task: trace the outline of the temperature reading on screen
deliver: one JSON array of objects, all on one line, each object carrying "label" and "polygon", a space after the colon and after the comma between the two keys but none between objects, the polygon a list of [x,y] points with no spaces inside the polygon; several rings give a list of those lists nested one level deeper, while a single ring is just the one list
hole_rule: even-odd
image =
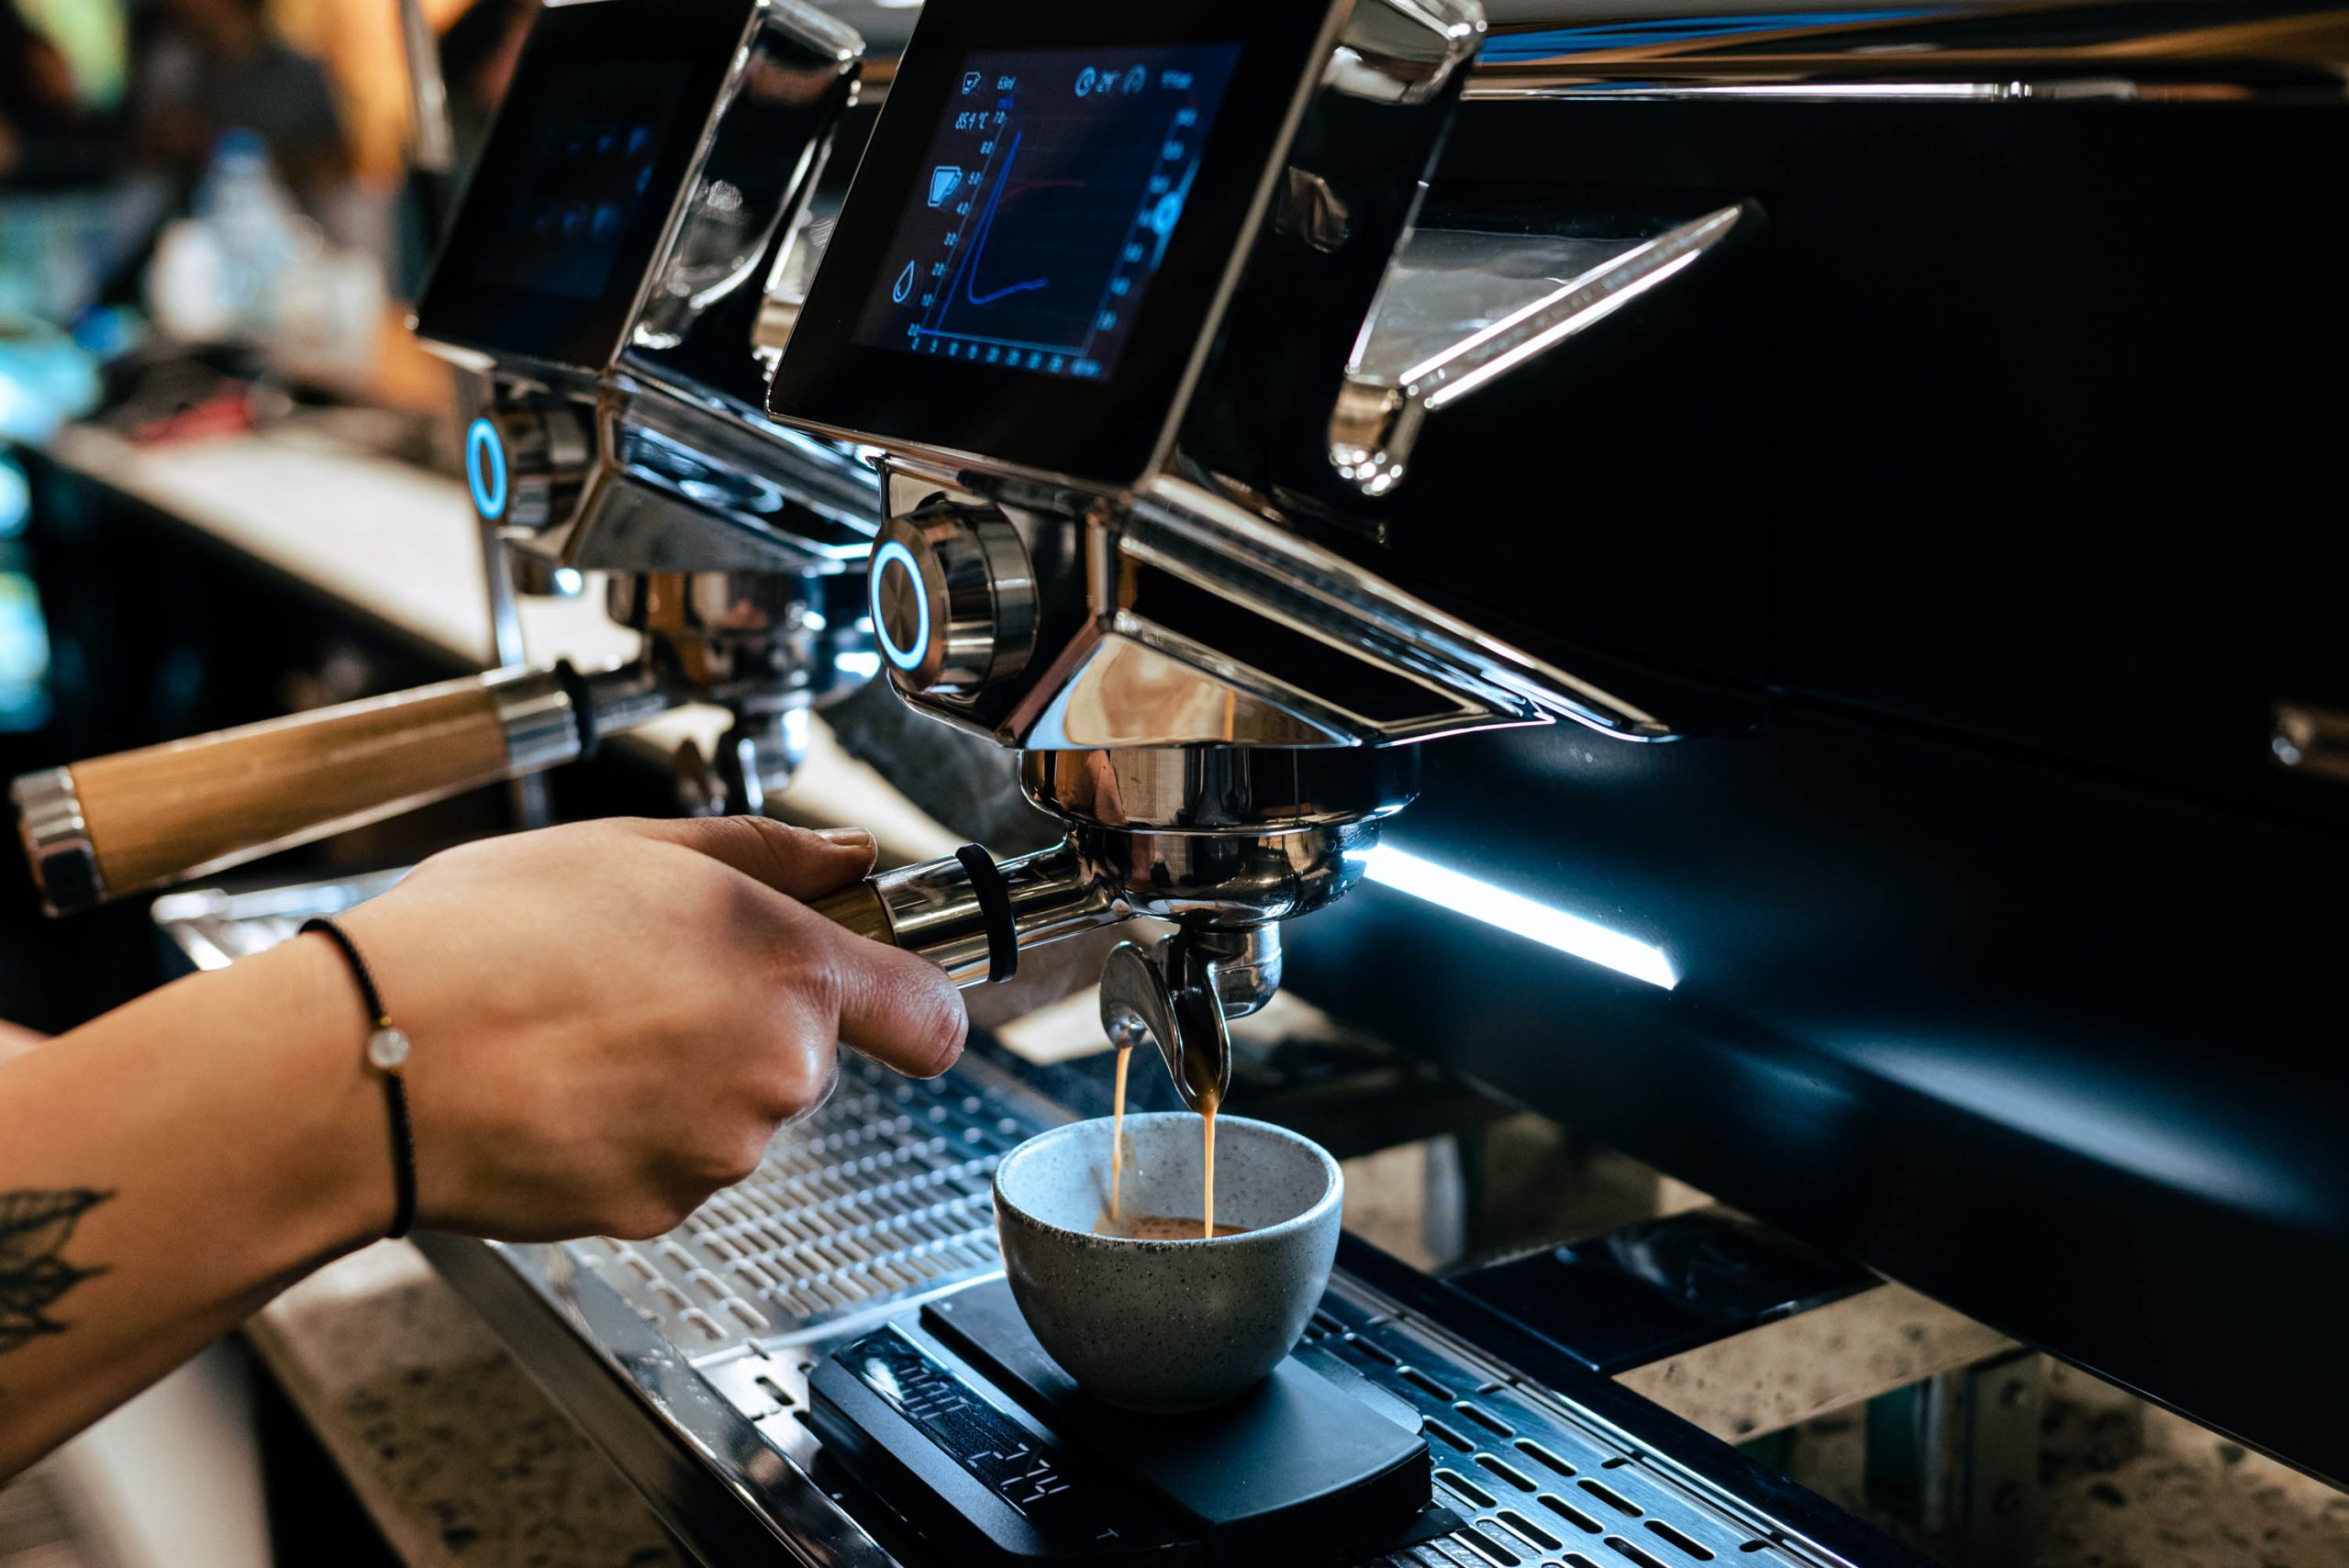
[{"label": "temperature reading on screen", "polygon": [[1228,46],[974,53],[966,58],[856,336],[866,345],[1083,380],[1110,375],[1184,211],[1238,48]]}]

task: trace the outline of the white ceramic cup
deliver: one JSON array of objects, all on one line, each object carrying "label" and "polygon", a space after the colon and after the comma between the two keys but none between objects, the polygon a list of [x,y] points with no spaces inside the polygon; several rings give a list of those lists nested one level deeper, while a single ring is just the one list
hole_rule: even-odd
[{"label": "white ceramic cup", "polygon": [[[1004,1157],[993,1180],[997,1226],[1011,1289],[1027,1322],[1046,1351],[1085,1390],[1115,1406],[1157,1413],[1198,1409],[1229,1401],[1261,1381],[1297,1342],[1326,1286],[1341,1229],[1343,1182],[1338,1162],[1311,1140],[1267,1123],[1226,1116],[1217,1121],[1216,1222],[1247,1228],[1239,1235],[1146,1240],[1094,1234],[1109,1206],[1111,1122],[1106,1118],[1064,1125],[1032,1138]],[[1124,1123],[1130,1156],[1119,1184],[1123,1214],[1198,1219],[1204,1208],[1203,1122],[1196,1114],[1174,1112],[1129,1116]]]}]

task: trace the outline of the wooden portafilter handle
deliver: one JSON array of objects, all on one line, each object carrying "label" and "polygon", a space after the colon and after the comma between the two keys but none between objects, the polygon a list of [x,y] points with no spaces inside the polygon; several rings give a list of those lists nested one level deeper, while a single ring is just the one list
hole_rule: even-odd
[{"label": "wooden portafilter handle", "polygon": [[583,676],[562,668],[512,668],[75,763],[18,778],[11,787],[27,851],[51,913],[71,913],[135,891],[164,885],[386,817],[464,791],[573,760],[592,750],[601,728],[640,720],[666,705],[633,670]]}]

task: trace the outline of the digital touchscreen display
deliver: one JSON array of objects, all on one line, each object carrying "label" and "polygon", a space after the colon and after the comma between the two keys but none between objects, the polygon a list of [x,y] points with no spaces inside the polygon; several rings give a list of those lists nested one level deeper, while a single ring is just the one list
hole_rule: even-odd
[{"label": "digital touchscreen display", "polygon": [[599,0],[539,7],[509,87],[417,305],[418,332],[428,340],[592,377],[609,363],[620,344],[678,194],[691,177],[701,138],[757,6],[754,0]]},{"label": "digital touchscreen display", "polygon": [[680,61],[567,61],[547,72],[534,101],[524,106],[507,161],[491,172],[496,184],[483,195],[492,230],[468,269],[475,281],[518,290],[544,291],[581,300],[601,297],[638,213],[651,200],[667,201],[670,192],[651,190],[658,159],[674,126],[688,67]]},{"label": "digital touchscreen display", "polygon": [[1084,381],[1111,376],[1192,194],[1205,148],[1241,51],[1237,44],[969,51],[963,59],[853,337],[859,344]]}]

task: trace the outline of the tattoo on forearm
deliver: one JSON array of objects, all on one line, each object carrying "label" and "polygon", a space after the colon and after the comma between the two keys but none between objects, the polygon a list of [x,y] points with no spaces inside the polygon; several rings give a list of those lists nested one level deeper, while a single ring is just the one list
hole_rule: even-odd
[{"label": "tattoo on forearm", "polygon": [[83,1215],[116,1195],[112,1192],[73,1187],[61,1190],[21,1190],[0,1194],[0,1355],[18,1349],[39,1338],[61,1333],[68,1325],[51,1315],[51,1308],[75,1286],[106,1271],[102,1267],[79,1266],[62,1256]]}]

